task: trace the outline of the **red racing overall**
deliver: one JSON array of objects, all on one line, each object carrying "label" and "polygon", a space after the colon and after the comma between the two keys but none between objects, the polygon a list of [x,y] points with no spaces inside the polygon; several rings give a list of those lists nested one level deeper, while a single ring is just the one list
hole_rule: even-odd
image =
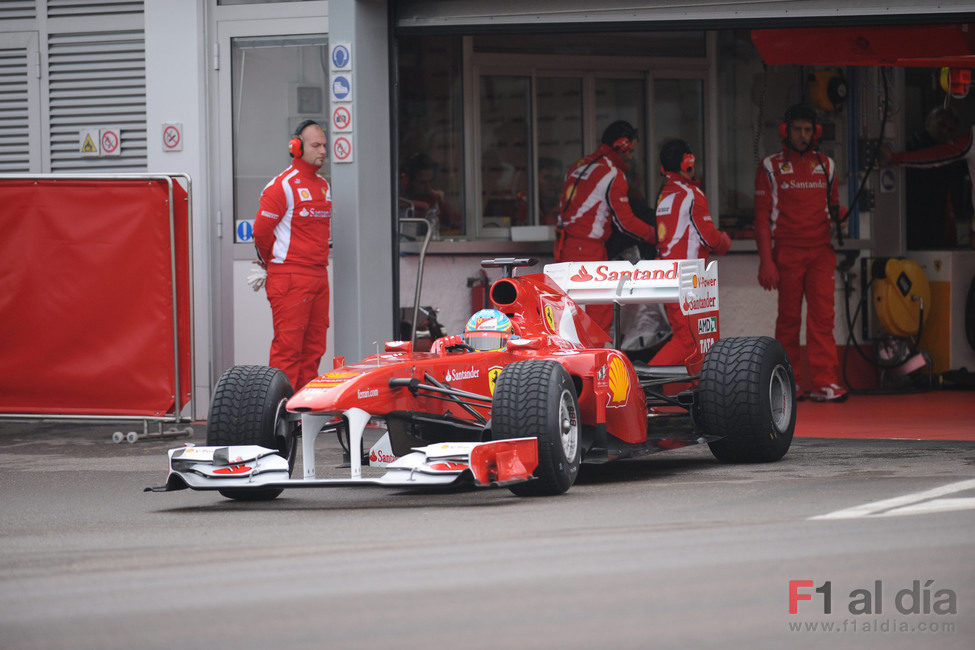
[{"label": "red racing overall", "polygon": [[[558,230],[554,252],[555,262],[576,261],[603,261],[607,255],[605,243],[610,236],[613,225],[634,238],[654,243],[652,227],[635,216],[629,203],[628,195],[629,187],[624,174],[628,167],[616,150],[603,143],[595,152],[575,163],[568,173],[562,192]],[[585,312],[601,327],[609,333],[613,318],[613,305],[588,305]]]},{"label": "red racing overall", "polygon": [[300,158],[295,158],[291,166],[272,180],[263,190],[254,225],[254,238],[259,257],[267,269],[266,292],[272,311],[274,335],[270,351],[269,365],[282,369],[296,390],[318,375],[318,366],[326,350],[329,307],[328,260],[332,204],[329,183],[318,175],[314,167]]},{"label": "red racing overall", "polygon": [[836,255],[831,245],[831,222],[828,205],[839,205],[834,161],[811,147],[802,153],[787,148],[765,158],[757,169],[755,181],[756,238],[763,264],[773,264],[778,272],[778,308],[775,336],[783,345],[794,368],[799,368],[801,314],[803,297],[807,303],[806,330],[807,351],[813,388],[838,384],[838,358],[833,334]]},{"label": "red racing overall", "polygon": [[[660,259],[684,259],[707,258],[710,253],[720,255],[729,251],[731,240],[727,234],[716,229],[709,211],[707,199],[696,180],[688,180],[679,173],[667,171],[665,184],[661,191],[656,208],[657,230],[657,247]],[[690,330],[688,320],[677,303],[666,303],[664,307],[673,333],[672,337],[652,358],[650,365],[680,365],[695,352],[695,340]]]}]

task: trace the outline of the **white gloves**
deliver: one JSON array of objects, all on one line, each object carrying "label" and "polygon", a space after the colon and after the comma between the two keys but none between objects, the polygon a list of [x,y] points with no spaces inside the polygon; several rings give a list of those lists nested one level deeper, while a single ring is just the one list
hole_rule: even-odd
[{"label": "white gloves", "polygon": [[256,292],[263,288],[266,282],[267,272],[264,267],[258,266],[256,269],[252,270],[246,279],[247,284]]}]

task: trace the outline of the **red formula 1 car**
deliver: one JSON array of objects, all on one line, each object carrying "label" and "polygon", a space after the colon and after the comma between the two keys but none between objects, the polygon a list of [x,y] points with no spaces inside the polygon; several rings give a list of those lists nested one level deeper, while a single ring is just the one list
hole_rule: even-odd
[{"label": "red formula 1 car", "polygon": [[[437,339],[429,352],[414,352],[410,341],[390,341],[383,352],[350,365],[337,358],[334,368],[294,393],[281,371],[261,366],[235,366],[222,375],[215,390],[208,423],[207,446],[170,449],[170,470],[166,485],[154,491],[183,489],[218,490],[226,497],[246,500],[273,499],[285,488],[366,485],[425,487],[466,483],[484,487],[502,485],[519,495],[556,495],[573,485],[581,462],[600,463],[706,441],[719,461],[764,462],[781,459],[791,444],[796,419],[794,372],[781,344],[768,337],[719,338],[717,263],[700,260],[581,262],[547,265],[542,273],[516,276],[515,268],[534,265],[536,260],[507,258],[482,262],[483,267],[503,269],[503,277],[492,284],[489,295],[507,335],[487,350],[473,337],[449,336]],[[579,306],[585,304],[679,302],[698,347],[682,366],[635,366]],[[323,479],[316,476],[315,439],[319,434],[336,432],[349,454],[349,478]],[[384,430],[377,443],[364,453],[363,432],[369,426]],[[302,451],[303,478],[291,479],[299,439]],[[374,479],[362,476],[362,465],[386,467],[386,473]]]}]

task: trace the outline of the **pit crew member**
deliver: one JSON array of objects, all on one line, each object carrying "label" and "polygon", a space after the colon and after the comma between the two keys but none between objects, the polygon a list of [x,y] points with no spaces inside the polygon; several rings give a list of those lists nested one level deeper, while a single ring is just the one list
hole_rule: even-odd
[{"label": "pit crew member", "polygon": [[260,205],[254,223],[254,239],[260,263],[267,269],[265,289],[271,307],[274,333],[270,349],[269,365],[283,371],[296,391],[318,375],[319,363],[326,350],[329,307],[328,261],[332,203],[329,183],[317,173],[325,161],[327,150],[326,136],[320,124],[310,120],[300,123],[289,143],[292,164],[267,184],[260,197]]},{"label": "pit crew member", "polygon": [[[592,153],[576,162],[569,170],[562,191],[554,255],[556,261],[598,261],[607,259],[606,242],[611,234],[613,225],[635,239],[654,243],[654,232],[652,226],[636,217],[629,203],[629,186],[625,177],[638,143],[638,131],[626,121],[616,121],[609,125],[602,134],[600,146]],[[609,333],[613,318],[613,305],[588,305],[585,312],[601,327]]]},{"label": "pit crew member", "polygon": [[[726,253],[731,245],[731,238],[715,228],[706,197],[695,178],[695,158],[688,144],[682,139],[672,139],[663,146],[660,153],[661,171],[666,180],[659,194],[656,209],[657,231],[657,247],[660,259],[682,259],[705,258],[712,254],[720,255]],[[689,328],[688,320],[677,303],[666,303],[664,307],[674,336],[652,357],[650,365],[682,365],[695,351],[695,340]]]},{"label": "pit crew member", "polygon": [[758,281],[765,290],[778,289],[778,311],[774,336],[783,344],[794,368],[799,368],[801,314],[803,297],[807,303],[806,342],[813,389],[809,394],[810,399],[818,401],[844,401],[849,394],[838,378],[838,357],[833,333],[836,255],[831,244],[831,222],[842,218],[846,212],[839,205],[835,162],[817,149],[822,130],[813,109],[804,105],[794,105],[787,110],[778,130],[784,144],[782,151],[766,157],[757,168],[755,180],[755,230],[760,261]]}]

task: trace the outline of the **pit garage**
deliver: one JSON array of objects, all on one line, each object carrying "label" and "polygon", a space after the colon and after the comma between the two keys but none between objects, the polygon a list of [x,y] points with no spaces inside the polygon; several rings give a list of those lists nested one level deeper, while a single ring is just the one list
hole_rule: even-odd
[{"label": "pit garage", "polygon": [[[7,300],[0,300],[0,646],[17,647],[405,647],[458,643],[472,647],[973,647],[971,553],[975,427],[967,371],[975,368],[971,333],[971,206],[961,191],[921,221],[938,218],[945,238],[937,247],[915,237],[917,190],[933,187],[904,168],[875,161],[878,142],[899,153],[912,144],[933,107],[950,107],[964,126],[975,122],[970,77],[975,4],[914,2],[706,2],[647,7],[647,2],[21,0],[0,6],[0,172],[18,183],[18,199],[0,202],[0,218],[8,234],[0,276],[8,280]],[[602,126],[617,117],[632,120],[642,134],[635,184],[651,199],[659,189],[656,152],[674,134],[687,139],[699,154],[700,178],[720,226],[733,235],[732,251],[721,259],[722,336],[771,336],[776,299],[756,284],[752,180],[758,159],[782,146],[777,131],[785,107],[800,100],[815,105],[824,127],[822,147],[839,164],[841,200],[852,215],[833,242],[838,251],[835,333],[847,381],[856,391],[846,404],[799,403],[793,449],[779,463],[729,466],[713,459],[702,445],[585,468],[564,496],[530,499],[506,491],[288,492],[271,504],[226,500],[212,493],[143,494],[165,476],[167,450],[185,442],[149,436],[157,422],[188,442],[203,443],[214,386],[226,368],[266,363],[271,318],[263,295],[246,285],[253,266],[252,220],[261,186],[288,163],[285,144],[296,123],[313,118],[328,126],[331,157],[323,171],[336,190],[332,250],[333,311],[323,370],[382,351],[383,341],[458,333],[501,271],[480,267],[483,258],[552,257],[552,187],[574,160],[595,148]],[[120,223],[139,247],[115,240],[133,270],[123,276],[98,249],[78,244],[79,223],[99,226],[96,237],[116,236]],[[30,196],[36,187],[71,185],[73,200],[44,193],[55,225],[59,256],[50,253],[55,226],[33,219],[27,231],[19,221],[43,202]],[[318,436],[320,478],[348,473],[348,452],[331,436]],[[29,292],[21,267],[8,262],[49,261],[45,303]],[[433,214],[409,188],[412,163],[446,201]],[[131,198],[113,202],[111,191],[145,185],[146,210],[129,209]],[[112,434],[133,432],[135,443],[112,443]],[[129,354],[129,336],[153,343]],[[332,60],[336,47],[347,47],[349,60]]]}]

